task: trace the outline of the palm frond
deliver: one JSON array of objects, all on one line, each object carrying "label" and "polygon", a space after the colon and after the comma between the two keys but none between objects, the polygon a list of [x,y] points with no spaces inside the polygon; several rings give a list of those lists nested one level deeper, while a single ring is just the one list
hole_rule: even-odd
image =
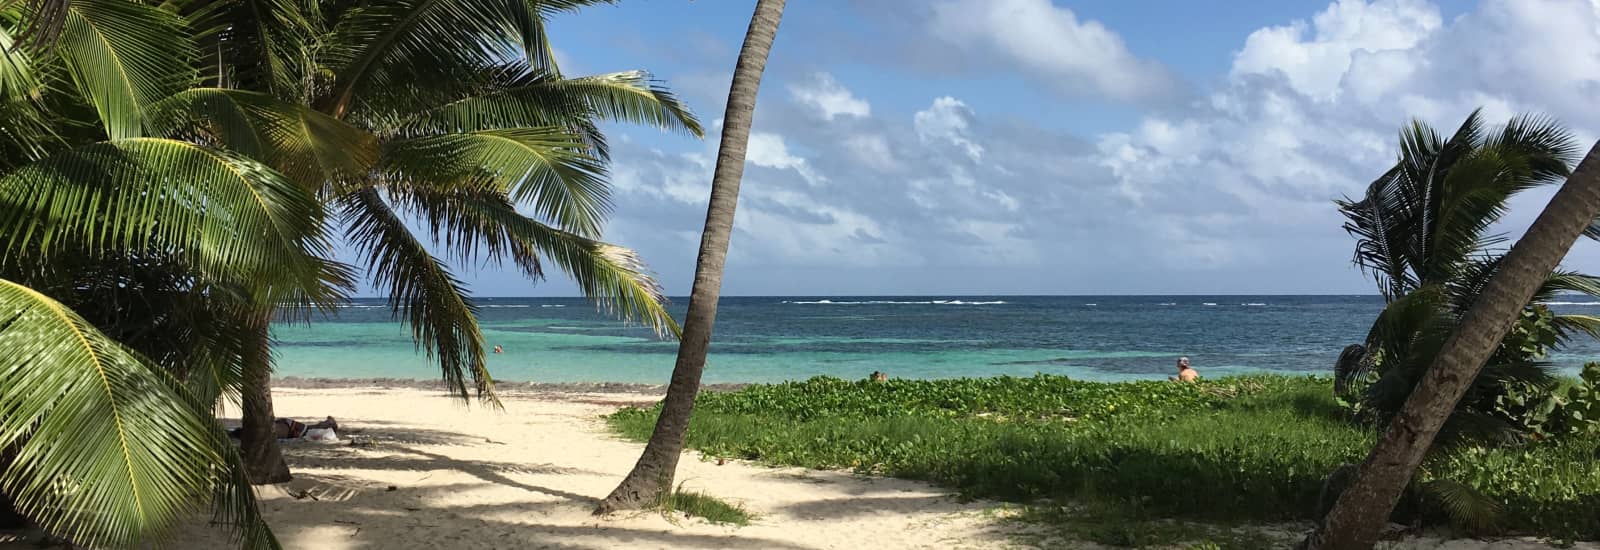
[{"label": "palm frond", "polygon": [[11,100],[36,98],[39,93],[39,83],[34,61],[28,52],[18,47],[18,43],[14,38],[10,30],[0,26],[0,98]]},{"label": "palm frond", "polygon": [[599,308],[628,322],[639,322],[655,330],[659,337],[677,337],[682,330],[666,309],[667,301],[660,286],[634,251],[550,227],[517,212],[512,202],[502,193],[489,186],[445,188],[422,185],[397,185],[392,187],[410,209],[429,222],[437,240],[470,258],[481,246],[490,261],[498,263],[509,257],[531,277],[542,278],[540,255],[553,260]]},{"label": "palm frond", "polygon": [[[21,2],[24,11],[29,17],[22,18],[16,28],[17,48],[38,52],[49,50],[60,36],[67,17],[67,10],[70,0],[28,0]],[[7,2],[1,6],[9,6],[17,2]]]},{"label": "palm frond", "polygon": [[64,253],[50,261],[15,262],[0,269],[0,277],[22,284],[47,295],[60,297],[59,301],[105,334],[185,382],[193,396],[201,402],[213,403],[225,395],[236,395],[242,387],[241,360],[246,343],[252,338],[241,322],[243,315],[253,309],[248,291],[202,279],[176,255],[129,253]]},{"label": "palm frond", "polygon": [[168,137],[193,136],[197,133],[229,149],[262,161],[314,192],[334,183],[362,178],[372,170],[378,158],[377,137],[344,122],[301,105],[283,101],[267,94],[219,88],[194,88],[178,93],[151,106],[147,120],[152,131]]},{"label": "palm frond", "polygon": [[494,82],[484,90],[413,115],[401,123],[400,131],[407,135],[424,135],[433,133],[562,125],[563,121],[576,121],[594,119],[640,124],[702,137],[703,129],[694,114],[661,82],[641,70],[566,79],[537,74],[520,77],[508,82]]},{"label": "palm frond", "polygon": [[8,169],[42,157],[58,140],[53,128],[47,121],[48,116],[43,103],[46,77],[27,50],[22,49],[7,29],[0,27],[0,141],[0,168]]},{"label": "palm frond", "polygon": [[46,258],[64,251],[95,254],[129,250],[167,251],[179,254],[209,279],[234,282],[252,288],[260,300],[332,301],[340,299],[336,287],[328,287],[330,246],[323,232],[323,208],[314,196],[269,168],[234,154],[175,140],[140,138],[95,144],[59,153],[0,178],[0,240],[11,262],[24,257]]},{"label": "palm frond", "polygon": [[315,55],[312,50],[316,19],[306,15],[316,12],[296,0],[195,0],[187,3],[182,11],[196,31],[195,38],[200,51],[204,52],[201,75],[211,86],[266,91],[280,98],[297,99],[305,96],[304,84],[310,75]]},{"label": "palm frond", "polygon": [[108,138],[119,139],[143,136],[141,122],[144,109],[152,103],[186,87],[193,79],[192,60],[194,48],[178,16],[154,6],[123,0],[73,0],[68,5],[58,47],[59,53],[80,92],[95,107]]},{"label": "palm frond", "polygon": [[1535,294],[1535,301],[1545,302],[1553,300],[1559,293],[1575,293],[1593,297],[1600,298],[1600,277],[1589,275],[1567,270],[1557,270],[1548,277]]},{"label": "palm frond", "polygon": [[597,235],[610,204],[604,165],[586,152],[582,138],[559,127],[492,130],[437,135],[394,141],[386,144],[383,156],[383,167],[389,179],[439,183],[452,185],[464,182],[491,181],[509,193],[515,201],[531,205],[536,215],[551,221],[564,230],[591,237]]},{"label": "palm frond", "polygon": [[1410,222],[1404,194],[1399,185],[1405,175],[1398,167],[1389,171],[1369,185],[1365,198],[1359,201],[1347,199],[1335,202],[1341,213],[1347,219],[1342,228],[1358,240],[1352,262],[1370,274],[1387,299],[1392,300],[1420,284],[1413,275],[1412,257],[1404,247],[1413,239],[1406,233],[1414,227]]},{"label": "palm frond", "polygon": [[412,234],[375,188],[365,187],[341,197],[343,220],[347,227],[347,236],[364,257],[367,268],[377,286],[388,289],[390,302],[397,316],[403,312],[418,345],[426,350],[430,358],[439,361],[444,382],[463,399],[469,394],[465,378],[472,377],[478,396],[493,401],[493,380],[486,367],[482,335],[476,320],[476,310],[468,300],[465,288]]},{"label": "palm frond", "polygon": [[1538,115],[1519,115],[1512,118],[1508,123],[1486,138],[1484,148],[1502,150],[1504,154],[1522,159],[1527,165],[1528,177],[1539,183],[1558,183],[1564,181],[1579,158],[1582,151],[1572,132],[1550,117]]},{"label": "palm frond", "polygon": [[[228,444],[217,427],[194,407],[194,402],[143,358],[111,340],[63,305],[27,287],[0,279],[0,349],[7,349],[0,362],[0,447],[18,446],[15,460],[0,476],[0,485],[22,511],[50,531],[90,546],[128,546],[157,537],[204,503],[204,494],[230,482],[217,474],[228,470]],[[227,518],[243,524],[251,547],[277,547],[253,506],[253,498],[226,500]],[[231,485],[234,491],[249,491],[248,486]]]},{"label": "palm frond", "polygon": [[1343,228],[1358,239],[1354,262],[1372,275],[1389,301],[1428,283],[1449,283],[1463,271],[1472,269],[1473,257],[1501,246],[1506,237],[1488,232],[1503,215],[1511,197],[1530,188],[1563,178],[1577,152],[1569,132],[1547,118],[1519,116],[1497,129],[1486,129],[1480,112],[1475,111],[1446,139],[1421,122],[1414,122],[1401,131],[1399,157],[1395,165],[1371,183],[1361,201],[1344,200],[1337,203],[1346,220]]},{"label": "palm frond", "polygon": [[1435,479],[1422,484],[1420,488],[1427,497],[1438,502],[1452,523],[1473,533],[1489,532],[1502,518],[1502,508],[1499,502],[1468,485],[1450,479]]},{"label": "palm frond", "polygon": [[327,100],[327,112],[342,119],[357,103],[362,90],[398,89],[410,85],[426,86],[461,66],[489,67],[501,60],[522,54],[532,66],[557,73],[544,32],[543,18],[548,14],[598,3],[593,0],[504,0],[489,2],[470,0],[396,0],[389,2],[369,4],[348,11],[335,27],[328,59],[339,77]]},{"label": "palm frond", "polygon": [[1446,281],[1476,252],[1484,249],[1497,237],[1486,234],[1491,225],[1505,215],[1508,200],[1516,194],[1531,187],[1535,182],[1518,176],[1523,169],[1522,159],[1507,156],[1491,149],[1481,149],[1458,159],[1439,186],[1437,203],[1430,209],[1432,226],[1427,244],[1427,255],[1421,258],[1419,277],[1427,281]]}]

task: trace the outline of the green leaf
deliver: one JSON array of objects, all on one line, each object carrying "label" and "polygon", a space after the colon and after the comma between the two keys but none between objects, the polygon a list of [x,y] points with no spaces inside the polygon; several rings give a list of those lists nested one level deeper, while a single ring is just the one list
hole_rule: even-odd
[{"label": "green leaf", "polygon": [[[72,311],[44,295],[10,281],[0,280],[0,348],[8,351],[0,356],[0,448],[17,445],[16,461],[0,474],[0,486],[23,512],[49,530],[85,545],[122,547],[152,540],[205,503],[205,493],[225,487],[248,492],[227,475],[235,468],[229,443],[209,417],[172,381],[138,355],[109,339]],[[247,526],[247,546],[273,548],[277,546],[254,508],[253,497],[226,500],[225,517]]]},{"label": "green leaf", "polygon": [[641,259],[632,250],[598,241],[550,227],[517,212],[511,201],[491,186],[440,187],[413,183],[390,186],[403,203],[428,221],[437,240],[442,240],[463,259],[472,257],[480,248],[486,252],[489,260],[497,263],[509,255],[530,277],[543,277],[540,256],[551,259],[578,284],[585,294],[603,310],[631,322],[640,322],[654,329],[658,336],[679,336],[681,329],[665,308],[667,301],[659,285]]},{"label": "green leaf", "polygon": [[330,41],[337,46],[327,53],[338,77],[329,99],[328,112],[343,119],[365,92],[436,84],[429,80],[450,77],[461,67],[490,67],[511,56],[522,55],[534,67],[556,71],[544,31],[543,19],[550,14],[595,4],[598,0],[396,0],[362,6],[340,20]]},{"label": "green leaf", "polygon": [[476,317],[476,311],[467,299],[464,285],[417,240],[374,188],[366,187],[341,197],[342,220],[347,227],[347,235],[363,257],[376,287],[386,288],[397,315],[403,312],[418,345],[424,348],[430,358],[439,360],[444,381],[458,395],[465,398],[469,392],[465,380],[470,375],[474,381],[478,396],[493,400],[493,380],[486,367],[483,339]]},{"label": "green leaf", "polygon": [[12,261],[25,257],[48,258],[57,253],[101,253],[132,250],[159,250],[181,254],[205,276],[242,285],[264,301],[320,302],[339,299],[339,267],[324,259],[331,248],[323,232],[323,208],[313,195],[266,166],[238,155],[175,140],[140,138],[99,143],[58,153],[0,178],[0,239]]},{"label": "green leaf", "polygon": [[73,0],[70,4],[57,48],[81,94],[94,106],[108,137],[115,139],[144,136],[141,126],[144,110],[152,103],[186,87],[193,78],[191,63],[195,48],[177,15],[153,6],[125,0]]},{"label": "green leaf", "polygon": [[549,127],[494,130],[428,136],[391,142],[385,147],[383,163],[389,179],[455,186],[488,182],[506,191],[519,203],[531,203],[535,215],[550,220],[564,230],[591,237],[599,234],[603,218],[610,206],[604,165],[586,152],[583,138],[560,128]]},{"label": "green leaf", "polygon": [[377,137],[344,122],[301,105],[283,101],[266,94],[218,88],[196,88],[179,93],[152,106],[147,120],[153,132],[172,137],[198,132],[210,136],[233,151],[261,160],[310,190],[319,190],[331,183],[351,181],[364,177],[371,171],[378,158]]},{"label": "green leaf", "polygon": [[410,115],[399,126],[404,135],[423,135],[439,133],[565,125],[573,121],[596,119],[641,124],[701,137],[704,130],[691,111],[670,91],[644,71],[629,71],[568,79],[535,73],[511,82],[495,82],[484,91]]}]

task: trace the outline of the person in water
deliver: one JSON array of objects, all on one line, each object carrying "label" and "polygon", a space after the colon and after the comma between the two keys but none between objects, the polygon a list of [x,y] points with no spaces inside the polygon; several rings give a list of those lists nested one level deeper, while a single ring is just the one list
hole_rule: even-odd
[{"label": "person in water", "polygon": [[1193,382],[1197,380],[1198,376],[1197,371],[1190,366],[1190,361],[1188,357],[1180,357],[1177,361],[1178,374],[1175,376],[1170,376],[1168,380],[1183,382]]},{"label": "person in water", "polygon": [[495,345],[493,349],[493,353],[498,354],[502,353],[503,351],[502,347],[499,345]]}]

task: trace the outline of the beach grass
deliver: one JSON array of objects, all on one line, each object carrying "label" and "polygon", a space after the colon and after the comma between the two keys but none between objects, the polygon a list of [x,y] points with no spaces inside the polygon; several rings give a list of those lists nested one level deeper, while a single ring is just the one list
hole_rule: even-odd
[{"label": "beach grass", "polygon": [[[1030,504],[1112,502],[1150,518],[1170,518],[1221,523],[1312,520],[1325,475],[1341,463],[1358,463],[1370,449],[1376,433],[1346,419],[1325,378],[1260,375],[1213,380],[1193,385],[1164,382],[1096,383],[1043,375],[1025,378],[1010,377],[876,383],[826,378],[702,394],[691,423],[689,445],[709,456],[748,459],[770,464],[835,469],[929,481],[955,488],[964,495]],[[1578,440],[1503,448],[1460,448],[1443,454],[1423,467],[1419,479],[1452,478],[1484,492],[1502,504],[1501,531],[1589,539],[1600,535],[1600,467],[1593,458],[1598,441]],[[626,438],[647,439],[658,411],[650,409],[625,409],[607,417],[611,426]]]},{"label": "beach grass", "polygon": [[754,519],[754,515],[741,505],[729,503],[703,492],[686,490],[681,488],[665,494],[657,504],[657,509],[666,514],[677,513],[700,518],[715,524],[746,526]]}]

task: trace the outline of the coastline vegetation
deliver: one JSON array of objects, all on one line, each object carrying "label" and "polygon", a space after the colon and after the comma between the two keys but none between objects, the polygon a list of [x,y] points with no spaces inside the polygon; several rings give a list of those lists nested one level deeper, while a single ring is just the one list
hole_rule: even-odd
[{"label": "coastline vegetation", "polygon": [[[1340,464],[1360,462],[1376,437],[1375,425],[1357,422],[1350,407],[1334,397],[1329,378],[1255,375],[1182,384],[1150,381],[1105,383],[1041,376],[931,380],[849,381],[828,377],[700,395],[689,431],[688,445],[712,457],[746,459],[766,464],[835,469],[929,481],[958,489],[963,496],[1051,506],[1073,506],[1085,502],[1108,503],[1155,517],[1214,522],[1314,521],[1326,475]],[[1590,434],[1558,438],[1528,438],[1506,445],[1462,444],[1441,450],[1418,473],[1417,488],[1435,482],[1468,487],[1492,500],[1491,518],[1452,513],[1433,491],[1412,490],[1394,518],[1411,525],[1453,525],[1468,534],[1528,534],[1567,539],[1600,537],[1600,460],[1600,436]],[[624,437],[644,441],[655,423],[658,408],[627,408],[607,417],[611,427]],[[1066,521],[1071,516],[1042,515]]]}]

